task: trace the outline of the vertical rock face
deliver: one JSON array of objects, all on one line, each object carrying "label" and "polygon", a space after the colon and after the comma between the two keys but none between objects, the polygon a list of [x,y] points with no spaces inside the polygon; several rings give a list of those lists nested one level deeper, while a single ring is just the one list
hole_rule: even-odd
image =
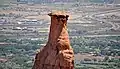
[{"label": "vertical rock face", "polygon": [[59,11],[55,12],[53,12],[49,14],[48,14],[51,18],[51,23],[49,37],[48,41],[46,45],[40,52],[36,54],[35,60],[34,64],[33,69],[74,69],[74,56],[73,49],[71,48],[68,34],[67,29],[67,22],[69,15],[66,14],[66,13]]}]

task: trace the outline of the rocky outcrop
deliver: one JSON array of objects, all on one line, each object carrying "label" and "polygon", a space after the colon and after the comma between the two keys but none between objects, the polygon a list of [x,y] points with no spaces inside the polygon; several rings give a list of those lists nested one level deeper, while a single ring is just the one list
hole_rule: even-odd
[{"label": "rocky outcrop", "polygon": [[34,64],[33,69],[74,69],[74,56],[73,49],[71,48],[68,34],[67,29],[67,22],[69,15],[68,16],[65,12],[59,11],[55,12],[53,12],[49,14],[48,14],[51,18],[51,23],[49,36],[48,41],[46,45],[41,51],[36,54],[35,60]]}]

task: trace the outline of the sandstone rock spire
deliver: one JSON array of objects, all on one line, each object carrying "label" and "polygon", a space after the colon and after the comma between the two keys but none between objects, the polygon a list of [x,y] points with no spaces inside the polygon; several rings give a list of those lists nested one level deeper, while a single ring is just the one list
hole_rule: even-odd
[{"label": "sandstone rock spire", "polygon": [[34,64],[33,69],[74,69],[74,56],[73,49],[71,48],[68,34],[67,29],[67,22],[69,15],[68,16],[65,12],[59,11],[55,11],[57,12],[53,12],[49,14],[48,14],[51,18],[51,23],[49,36],[48,41],[46,45],[40,52],[36,54],[35,60]]}]

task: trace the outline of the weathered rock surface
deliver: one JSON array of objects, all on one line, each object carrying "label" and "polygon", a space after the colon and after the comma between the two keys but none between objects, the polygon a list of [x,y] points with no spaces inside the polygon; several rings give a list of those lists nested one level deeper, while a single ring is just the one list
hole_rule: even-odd
[{"label": "weathered rock surface", "polygon": [[59,11],[55,12],[53,12],[49,14],[48,14],[51,18],[51,23],[49,37],[48,41],[46,45],[41,51],[36,54],[35,60],[34,64],[33,69],[74,69],[74,56],[73,49],[71,48],[68,34],[67,29],[67,22],[69,15],[66,14],[66,13]]}]

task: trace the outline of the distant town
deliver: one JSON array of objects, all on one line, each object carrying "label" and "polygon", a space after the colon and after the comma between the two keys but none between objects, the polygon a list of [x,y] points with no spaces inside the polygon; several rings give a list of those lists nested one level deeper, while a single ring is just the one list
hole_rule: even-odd
[{"label": "distant town", "polygon": [[119,10],[119,4],[113,4],[95,3],[83,3],[77,2],[79,3],[73,3],[71,2],[67,4],[66,2],[60,3],[57,2],[53,4],[54,3],[38,4],[31,3],[27,4],[22,4],[19,2],[30,2],[34,0],[19,0],[18,3],[14,2],[9,4],[9,6],[7,7],[1,7],[0,14],[0,31],[0,36],[11,37],[18,37],[19,35],[20,39],[22,36],[27,38],[27,37],[31,36],[29,37],[47,36],[48,34],[49,29],[48,29],[50,22],[50,18],[46,15],[53,10],[65,10],[72,15],[69,21],[68,22],[68,30],[71,36],[75,37],[76,36],[88,36],[88,37],[92,35],[93,36],[114,36],[119,35],[120,30],[119,29],[119,17],[120,19]]}]

